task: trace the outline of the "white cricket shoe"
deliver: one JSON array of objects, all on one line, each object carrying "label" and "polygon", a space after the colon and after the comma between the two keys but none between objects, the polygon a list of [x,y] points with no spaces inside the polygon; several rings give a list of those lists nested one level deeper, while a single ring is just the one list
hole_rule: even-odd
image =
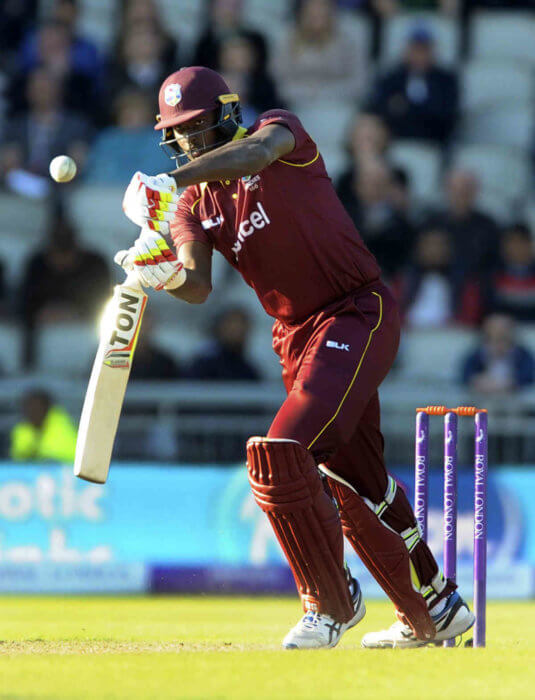
[{"label": "white cricket shoe", "polygon": [[284,649],[298,649],[331,648],[337,645],[343,634],[363,619],[366,609],[360,587],[356,579],[351,578],[349,582],[355,614],[347,623],[341,623],[336,621],[329,615],[308,611],[298,623],[286,636],[282,643]]},{"label": "white cricket shoe", "polygon": [[395,622],[389,629],[366,634],[362,639],[361,646],[367,648],[415,648],[444,641],[448,639],[452,639],[464,633],[472,627],[475,621],[475,616],[469,609],[467,605],[457,592],[453,591],[447,598],[445,608],[435,615],[431,615],[437,630],[435,637],[431,640],[427,641],[420,640],[415,636],[410,627],[399,621]]}]

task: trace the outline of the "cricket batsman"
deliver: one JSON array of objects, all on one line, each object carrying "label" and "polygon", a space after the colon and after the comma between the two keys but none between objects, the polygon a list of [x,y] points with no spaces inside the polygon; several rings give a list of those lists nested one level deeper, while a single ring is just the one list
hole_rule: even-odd
[{"label": "cricket batsman", "polygon": [[398,349],[400,324],[395,301],[380,277],[380,270],[336,195],[317,147],[294,113],[277,109],[264,112],[248,130],[241,125],[240,103],[219,74],[204,67],[185,67],[170,75],[161,86],[156,130],[162,133],[161,145],[171,150],[171,157],[185,164],[169,173],[152,176],[137,172],[126,190],[123,206],[126,215],[144,229],[131,249],[117,253],[116,261],[128,270],[135,264],[141,283],[193,304],[204,303],[211,290],[211,256],[215,248],[254,290],[266,312],[274,318],[273,347],[280,359],[287,396],[265,437],[250,437],[246,447],[248,476],[255,500],[267,516],[291,568],[305,614],[282,641],[286,649],[334,647],[344,633],[364,618],[365,606],[359,585],[343,562],[343,534],[395,605],[398,620],[387,630],[367,634],[362,641],[363,647],[414,647],[453,638],[467,631],[476,620],[451,580],[445,579],[426,543],[421,538],[413,512],[405,494],[385,469],[378,388],[392,365]]}]

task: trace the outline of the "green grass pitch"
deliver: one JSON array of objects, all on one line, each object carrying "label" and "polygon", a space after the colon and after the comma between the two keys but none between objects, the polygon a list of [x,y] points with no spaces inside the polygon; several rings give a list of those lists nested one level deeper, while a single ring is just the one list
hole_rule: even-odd
[{"label": "green grass pitch", "polygon": [[2,597],[0,601],[0,698],[10,700],[35,698],[66,699],[159,698],[238,700],[311,698],[318,700],[418,698],[460,700],[530,697],[535,686],[535,603],[489,603],[487,649],[427,648],[412,650],[366,650],[359,648],[362,634],[393,622],[392,607],[386,602],[369,602],[367,615],[360,625],[346,634],[337,649],[305,652],[280,651],[280,640],[301,614],[296,600],[267,598],[155,597],[108,598]]}]

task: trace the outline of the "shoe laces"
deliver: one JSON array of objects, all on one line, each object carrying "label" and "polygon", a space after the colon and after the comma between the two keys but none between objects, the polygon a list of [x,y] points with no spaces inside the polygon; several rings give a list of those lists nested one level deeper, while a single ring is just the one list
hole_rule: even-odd
[{"label": "shoe laces", "polygon": [[306,626],[310,628],[315,628],[319,625],[321,617],[320,613],[313,611],[307,611],[302,620],[302,623]]},{"label": "shoe laces", "polygon": [[396,635],[400,635],[406,639],[413,638],[411,639],[416,639],[413,632],[410,627],[400,620],[398,620],[392,624],[389,629],[392,633]]},{"label": "shoe laces", "polygon": [[404,633],[406,637],[408,632],[412,635],[412,629],[400,620],[393,622],[389,629],[389,630],[395,633],[395,632]]}]

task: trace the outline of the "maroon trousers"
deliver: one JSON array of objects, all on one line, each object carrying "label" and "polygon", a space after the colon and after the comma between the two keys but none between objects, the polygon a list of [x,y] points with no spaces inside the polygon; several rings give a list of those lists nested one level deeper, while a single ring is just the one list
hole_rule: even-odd
[{"label": "maroon trousers", "polygon": [[[384,500],[388,480],[383,454],[384,441],[380,428],[380,407],[377,389],[392,365],[399,346],[400,324],[396,303],[386,285],[377,282],[334,303],[298,325],[289,325],[276,321],[273,332],[273,346],[281,360],[287,397],[272,423],[267,437],[293,439],[310,450],[317,464],[325,464],[329,470],[345,480],[363,497],[378,505]],[[384,520],[398,533],[415,526],[414,515],[403,491],[399,487],[396,500],[385,514]],[[410,556],[421,584],[428,585],[439,569],[426,544],[420,541]]]}]

